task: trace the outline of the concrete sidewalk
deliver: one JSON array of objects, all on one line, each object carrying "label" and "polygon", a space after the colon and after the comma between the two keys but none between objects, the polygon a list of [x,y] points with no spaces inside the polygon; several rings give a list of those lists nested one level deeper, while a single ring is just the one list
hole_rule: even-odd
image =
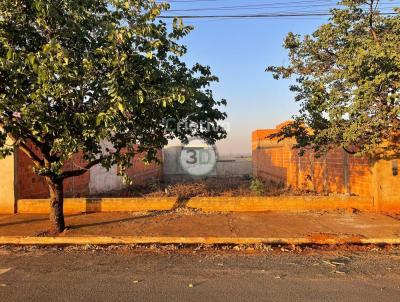
[{"label": "concrete sidewalk", "polygon": [[342,210],[330,212],[286,213],[279,212],[241,213],[209,213],[195,212],[185,209],[172,212],[122,213],[99,213],[70,215],[65,218],[68,229],[58,237],[46,237],[46,231],[48,227],[48,215],[21,214],[0,216],[0,244],[118,244],[141,243],[230,243],[234,244],[267,243],[312,244],[379,243],[400,244],[400,220],[381,214],[362,212],[354,212]]}]

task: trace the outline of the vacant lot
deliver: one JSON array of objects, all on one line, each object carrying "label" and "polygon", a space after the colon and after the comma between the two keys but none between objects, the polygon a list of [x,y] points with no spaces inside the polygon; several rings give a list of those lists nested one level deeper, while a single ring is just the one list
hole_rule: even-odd
[{"label": "vacant lot", "polygon": [[187,198],[198,196],[202,197],[213,196],[257,196],[261,195],[266,196],[275,196],[285,194],[292,194],[296,195],[310,193],[304,192],[293,192],[284,188],[282,184],[273,182],[264,182],[246,177],[219,178],[213,177],[201,180],[196,180],[171,184],[159,182],[150,183],[145,186],[132,186],[122,190],[100,195],[94,195],[91,197],[170,197],[174,196],[178,197]]}]

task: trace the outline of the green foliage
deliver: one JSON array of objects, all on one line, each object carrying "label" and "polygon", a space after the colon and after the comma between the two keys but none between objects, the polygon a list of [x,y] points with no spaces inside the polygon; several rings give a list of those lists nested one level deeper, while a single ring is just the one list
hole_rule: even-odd
[{"label": "green foliage", "polygon": [[312,147],[318,154],[323,154],[332,148],[340,146],[353,153],[371,155],[375,157],[400,156],[400,17],[398,8],[395,15],[379,15],[379,4],[377,0],[350,0],[341,2],[341,8],[332,10],[329,22],[321,26],[311,35],[302,37],[289,32],[284,44],[289,53],[290,64],[286,67],[280,66],[271,66],[266,70],[273,72],[275,79],[295,77],[297,83],[290,88],[296,95],[296,101],[301,103],[300,114],[294,118],[293,124],[284,127],[279,135],[282,138],[296,136],[298,148]]},{"label": "green foliage", "polygon": [[[190,32],[191,28],[184,26],[180,20],[175,20],[171,28],[155,18],[169,6],[148,0],[59,0],[2,0],[0,4],[0,129],[0,154],[7,154],[11,150],[5,143],[5,133],[34,161],[37,173],[58,180],[82,174],[93,165],[100,164],[108,169],[115,163],[124,171],[130,164],[132,157],[139,152],[145,153],[147,161],[155,161],[158,150],[167,144],[168,139],[177,138],[186,142],[189,136],[197,136],[211,143],[226,136],[225,131],[202,127],[178,128],[181,121],[198,124],[206,120],[214,126],[227,115],[219,109],[226,101],[215,101],[209,87],[210,83],[218,80],[211,73],[209,68],[198,64],[190,68],[181,60],[187,49],[177,41]],[[64,163],[78,152],[83,152],[87,166],[68,173],[63,172]],[[166,127],[165,120],[175,121],[174,127]],[[111,147],[104,147],[102,142],[108,142]]]},{"label": "green foliage", "polygon": [[250,190],[255,194],[260,196],[261,195],[265,194],[266,190],[264,182],[259,178],[253,178],[250,185]]}]

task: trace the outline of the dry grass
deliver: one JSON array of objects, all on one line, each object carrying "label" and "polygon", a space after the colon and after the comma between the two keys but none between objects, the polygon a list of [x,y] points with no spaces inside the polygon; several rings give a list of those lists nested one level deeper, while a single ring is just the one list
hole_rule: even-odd
[{"label": "dry grass", "polygon": [[203,197],[224,196],[228,197],[247,196],[305,196],[326,195],[328,194],[319,194],[313,191],[287,188],[284,184],[271,181],[262,181],[262,190],[257,185],[257,190],[252,189],[252,179],[248,177],[238,177],[224,178],[210,177],[206,179],[175,183],[170,184],[161,182],[154,182],[140,186],[134,185],[124,189],[90,196],[95,198],[110,197],[123,197],[127,198],[142,197],[154,198],[159,197],[177,197],[182,198]]},{"label": "dry grass", "polygon": [[[259,196],[259,192],[254,192],[250,189],[251,179],[243,177],[225,178],[218,178],[213,177],[202,180],[196,180],[188,182],[184,182],[171,184],[159,183],[151,183],[145,186],[132,186],[122,190],[94,196],[92,197],[175,197],[185,198],[198,197],[225,196],[229,197],[240,196]],[[289,193],[285,190],[282,185],[274,182],[268,182],[264,184],[264,192],[260,195],[269,196],[275,196]]]}]

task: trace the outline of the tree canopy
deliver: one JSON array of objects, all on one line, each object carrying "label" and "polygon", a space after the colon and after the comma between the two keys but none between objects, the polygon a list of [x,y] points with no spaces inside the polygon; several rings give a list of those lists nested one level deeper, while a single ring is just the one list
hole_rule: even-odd
[{"label": "tree canopy", "polygon": [[296,147],[304,149],[306,147],[312,148],[318,154],[323,154],[332,148],[341,146],[351,153],[371,155],[376,158],[385,157],[398,157],[400,152],[400,17],[398,8],[391,14],[380,14],[379,0],[347,0],[339,3],[338,8],[332,10],[330,19],[313,33],[302,37],[291,32],[287,36],[283,46],[289,51],[289,66],[271,66],[266,69],[273,72],[275,79],[295,77],[296,83],[289,88],[296,94],[295,100],[301,103],[300,114],[294,117],[294,121],[281,130],[279,137],[295,137],[297,141]]},{"label": "tree canopy", "polygon": [[[209,87],[210,83],[217,80],[208,67],[197,64],[189,68],[181,59],[186,52],[186,47],[179,44],[179,40],[190,32],[191,28],[183,25],[180,20],[174,20],[171,26],[156,19],[162,11],[168,9],[168,5],[149,0],[58,0],[2,0],[0,6],[0,153],[4,157],[18,147],[33,160],[36,174],[46,177],[51,189],[54,184],[61,184],[65,178],[83,174],[97,163],[107,168],[117,163],[122,173],[130,165],[136,153],[144,154],[148,161],[157,160],[156,153],[172,139],[177,138],[186,142],[190,136],[199,137],[210,143],[225,137],[227,133],[217,124],[227,116],[220,108],[226,104],[224,100],[216,101]],[[82,153],[87,165],[71,171],[64,171],[64,164],[77,152]],[[103,141],[109,142],[113,147],[102,150]],[[13,140],[12,146],[6,144],[7,136]],[[53,198],[52,204],[57,203],[57,198]],[[195,124],[199,127],[186,127]]]}]

